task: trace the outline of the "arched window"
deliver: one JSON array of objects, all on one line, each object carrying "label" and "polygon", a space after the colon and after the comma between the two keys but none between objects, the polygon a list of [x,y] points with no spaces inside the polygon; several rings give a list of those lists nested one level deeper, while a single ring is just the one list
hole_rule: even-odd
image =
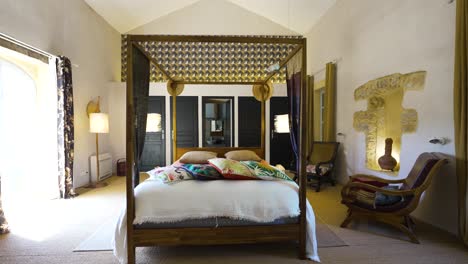
[{"label": "arched window", "polygon": [[2,195],[4,199],[8,196],[13,194],[9,190],[29,192],[24,189],[27,185],[20,183],[28,180],[26,169],[31,162],[27,160],[34,157],[29,156],[32,144],[29,140],[35,122],[33,119],[36,108],[36,85],[34,79],[22,69],[16,65],[6,60],[0,59],[0,157],[0,174],[2,178]]}]

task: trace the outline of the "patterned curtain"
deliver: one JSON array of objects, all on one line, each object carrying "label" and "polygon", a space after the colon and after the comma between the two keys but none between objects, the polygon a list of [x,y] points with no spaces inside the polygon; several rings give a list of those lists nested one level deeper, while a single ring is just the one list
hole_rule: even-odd
[{"label": "patterned curtain", "polygon": [[[149,89],[150,71],[150,61],[138,48],[134,47],[132,53],[133,63],[133,79],[134,101],[136,120],[135,139],[135,157],[136,167],[135,174],[139,175],[140,170],[141,156],[143,152],[146,134],[146,127],[148,108]],[[139,185],[139,177],[134,177],[134,186]]]},{"label": "patterned curtain", "polygon": [[286,66],[287,78],[286,82],[287,84],[287,94],[289,102],[289,113],[290,135],[291,143],[295,157],[295,170],[299,172],[299,149],[298,142],[299,144],[300,114],[301,86],[302,80],[302,75],[301,71],[302,65],[302,52],[298,52],[288,63]]},{"label": "patterned curtain", "polygon": [[71,63],[68,58],[61,56],[57,60],[56,64],[57,74],[57,84],[58,106],[57,105],[58,117],[57,127],[58,135],[58,163],[59,187],[60,197],[66,199],[77,196],[76,195],[73,189],[73,172],[74,150],[74,119],[73,96],[72,76]]},{"label": "patterned curtain", "polygon": [[4,234],[9,232],[8,222],[7,221],[4,215],[3,209],[2,208],[1,191],[1,175],[0,178],[0,234]]}]

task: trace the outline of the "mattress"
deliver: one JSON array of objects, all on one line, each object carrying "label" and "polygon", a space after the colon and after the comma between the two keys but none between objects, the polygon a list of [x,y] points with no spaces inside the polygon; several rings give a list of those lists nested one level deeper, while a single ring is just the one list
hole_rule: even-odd
[{"label": "mattress", "polygon": [[286,217],[277,219],[271,222],[258,222],[246,220],[233,219],[228,217],[210,217],[212,218],[194,219],[190,219],[168,223],[145,223],[134,225],[134,229],[147,229],[170,228],[175,228],[198,227],[210,227],[217,228],[215,227],[242,226],[254,226],[271,225],[294,224],[299,224],[299,217]]}]

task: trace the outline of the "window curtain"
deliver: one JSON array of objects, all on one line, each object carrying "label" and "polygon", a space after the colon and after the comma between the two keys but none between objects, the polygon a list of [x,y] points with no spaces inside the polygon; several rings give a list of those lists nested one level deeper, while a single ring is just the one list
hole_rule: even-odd
[{"label": "window curtain", "polygon": [[58,103],[57,107],[58,115],[57,125],[58,141],[58,165],[59,187],[60,197],[66,199],[76,196],[76,195],[73,189],[73,173],[74,151],[74,118],[73,97],[72,74],[71,63],[68,58],[61,56],[58,57],[56,62],[57,84],[57,93]]},{"label": "window curtain", "polygon": [[[135,141],[135,159],[136,165],[135,174],[139,175],[140,171],[141,161],[146,135],[146,127],[148,108],[149,91],[150,69],[150,61],[138,48],[134,47],[132,53],[133,61],[133,80],[134,102],[134,112],[136,116]],[[139,185],[139,177],[134,177],[134,186]]]},{"label": "window curtain", "polygon": [[324,141],[336,141],[336,107],[335,103],[336,99],[335,93],[336,95],[336,64],[329,62],[326,66],[325,91],[325,107],[324,112],[325,118],[325,122],[323,138]]},{"label": "window curtain", "polygon": [[307,114],[308,112],[307,119],[308,126],[307,137],[307,143],[306,154],[307,152],[310,157],[310,153],[312,149],[312,145],[314,140],[314,114],[313,116],[314,110],[314,76],[309,76],[308,74],[307,79]]},{"label": "window curtain", "polygon": [[1,191],[1,174],[0,177],[0,234],[4,234],[9,232],[9,228],[8,223],[5,217],[4,212],[2,208]]},{"label": "window curtain", "polygon": [[459,234],[466,246],[468,244],[468,180],[467,162],[468,148],[468,131],[467,127],[468,109],[468,77],[468,43],[467,39],[468,35],[468,1],[464,0],[456,0],[456,28],[455,51],[454,86],[454,108],[455,138],[456,160],[456,171],[458,179],[458,198]]},{"label": "window curtain", "polygon": [[295,157],[295,170],[299,172],[299,150],[300,116],[301,85],[302,81],[302,75],[301,71],[302,65],[302,53],[300,50],[294,57],[290,59],[286,66],[286,71],[287,77],[286,81],[287,85],[287,92],[288,100],[289,114],[290,136],[291,144]]}]

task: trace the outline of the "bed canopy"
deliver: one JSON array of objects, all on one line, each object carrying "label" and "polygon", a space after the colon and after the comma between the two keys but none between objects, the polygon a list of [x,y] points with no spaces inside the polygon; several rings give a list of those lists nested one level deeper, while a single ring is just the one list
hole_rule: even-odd
[{"label": "bed canopy", "polygon": [[[308,121],[313,115],[308,98],[312,91],[309,92],[306,70],[306,39],[299,36],[192,36],[162,35],[127,35],[122,37],[123,49],[126,59],[123,63],[123,73],[122,78],[127,84],[127,215],[129,262],[134,256],[134,247],[165,243],[163,239],[152,239],[150,244],[146,235],[132,228],[135,211],[134,189],[139,183],[139,162],[144,144],[145,132],[146,120],[150,82],[167,82],[168,93],[172,96],[173,110],[173,159],[175,160],[187,151],[206,148],[177,148],[176,123],[176,96],[183,94],[183,85],[188,84],[205,84],[200,89],[217,89],[205,85],[219,85],[240,84],[253,86],[253,96],[261,102],[261,148],[249,148],[265,158],[265,103],[272,95],[272,83],[282,83],[287,82],[290,105],[290,116],[291,136],[296,143],[295,148],[298,172],[300,220],[298,226],[268,226],[249,229],[241,233],[237,232],[235,239],[228,240],[235,243],[251,241],[253,237],[259,242],[265,242],[295,238],[300,242],[300,257],[305,258],[306,202],[306,184],[305,167],[309,141],[306,136],[308,130],[314,131],[310,126],[313,122]],[[213,233],[214,241],[219,241],[215,238],[231,231],[220,228],[214,231],[208,228],[197,232]],[[184,238],[189,239],[191,233],[185,229]],[[234,148],[218,149],[218,153],[225,152]],[[275,65],[272,71],[270,65]]]}]

